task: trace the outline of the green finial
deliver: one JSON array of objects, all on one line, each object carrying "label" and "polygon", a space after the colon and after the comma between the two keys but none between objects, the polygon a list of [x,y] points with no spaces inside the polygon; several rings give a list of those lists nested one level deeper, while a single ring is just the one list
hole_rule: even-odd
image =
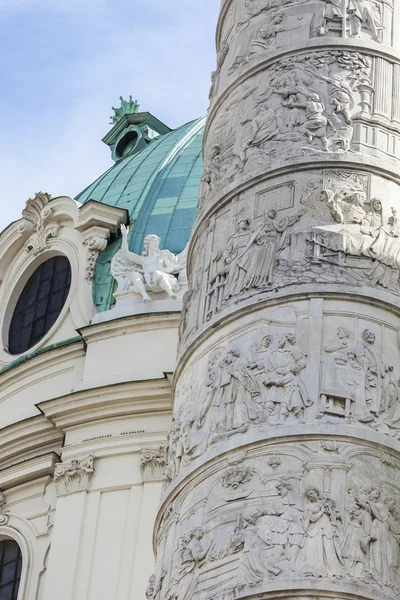
[{"label": "green finial", "polygon": [[124,115],[131,114],[135,114],[139,112],[139,105],[137,101],[132,99],[132,95],[130,95],[128,101],[124,100],[122,96],[120,96],[120,100],[121,104],[120,108],[111,107],[115,114],[111,118],[111,124],[116,124]]}]

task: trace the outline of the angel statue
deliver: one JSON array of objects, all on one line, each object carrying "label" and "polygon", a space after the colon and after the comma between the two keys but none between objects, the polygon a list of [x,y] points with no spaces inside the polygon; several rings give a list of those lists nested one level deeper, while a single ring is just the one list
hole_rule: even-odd
[{"label": "angel statue", "polygon": [[176,255],[167,250],[160,250],[160,238],[156,235],[147,235],[144,240],[145,251],[140,255],[134,253],[129,250],[127,241],[129,230],[125,225],[121,225],[122,241],[122,248],[113,258],[111,266],[111,273],[118,283],[118,292],[125,292],[130,290],[141,295],[145,303],[151,301],[148,291],[159,293],[165,291],[171,299],[176,299],[176,293],[180,288],[178,277],[181,282],[185,282],[186,258],[187,248],[181,253]]}]

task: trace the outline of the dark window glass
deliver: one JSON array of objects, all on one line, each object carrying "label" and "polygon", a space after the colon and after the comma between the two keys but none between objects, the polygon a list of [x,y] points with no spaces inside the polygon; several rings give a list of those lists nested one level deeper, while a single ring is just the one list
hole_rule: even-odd
[{"label": "dark window glass", "polygon": [[21,574],[22,564],[22,556],[21,551],[17,543],[13,540],[2,540],[0,543],[0,600],[17,600]]},{"label": "dark window glass", "polygon": [[[71,283],[71,268],[67,257],[57,256],[41,264],[32,275],[25,286],[15,308],[9,330],[9,353],[14,354],[21,354],[33,346],[48,332],[59,316],[67,298]],[[2,600],[1,591],[0,600]]]}]

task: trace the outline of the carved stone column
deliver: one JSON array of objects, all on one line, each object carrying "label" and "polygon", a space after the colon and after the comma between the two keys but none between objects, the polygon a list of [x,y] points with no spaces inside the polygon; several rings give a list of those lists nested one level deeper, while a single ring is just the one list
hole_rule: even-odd
[{"label": "carved stone column", "polygon": [[400,319],[400,138],[398,101],[400,4],[370,0],[338,2],[314,0],[224,0],[217,29],[217,70],[214,74],[204,145],[205,166],[198,217],[188,255],[189,291],[186,296],[175,385],[174,419],[169,438],[165,477],[168,481],[154,533],[158,554],[153,597],[162,600],[227,600],[233,598],[332,600],[394,600],[400,594]]}]

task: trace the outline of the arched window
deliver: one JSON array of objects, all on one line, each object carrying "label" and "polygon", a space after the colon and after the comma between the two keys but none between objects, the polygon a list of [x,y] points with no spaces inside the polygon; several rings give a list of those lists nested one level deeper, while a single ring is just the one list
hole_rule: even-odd
[{"label": "arched window", "polygon": [[17,600],[19,587],[21,577],[22,559],[21,549],[16,541],[9,539],[0,540],[0,600]]}]

